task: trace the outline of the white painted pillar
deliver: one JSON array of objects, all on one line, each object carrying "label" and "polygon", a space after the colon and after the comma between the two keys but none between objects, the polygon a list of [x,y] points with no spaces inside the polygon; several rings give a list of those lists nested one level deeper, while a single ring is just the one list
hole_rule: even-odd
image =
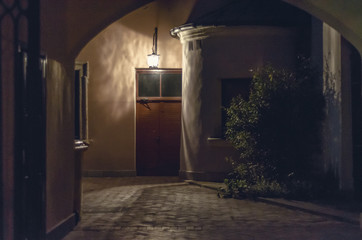
[{"label": "white painted pillar", "polygon": [[323,65],[324,69],[323,78],[323,89],[326,100],[326,117],[324,127],[324,142],[323,147],[324,167],[325,171],[333,174],[339,181],[339,189],[348,191],[353,189],[353,156],[352,145],[351,122],[351,108],[350,80],[344,78],[342,83],[341,40],[341,36],[338,32],[324,22],[323,27]]}]

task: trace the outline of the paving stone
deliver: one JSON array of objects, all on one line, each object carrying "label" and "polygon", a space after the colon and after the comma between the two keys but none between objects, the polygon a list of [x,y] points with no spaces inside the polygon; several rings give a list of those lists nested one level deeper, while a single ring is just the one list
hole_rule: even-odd
[{"label": "paving stone", "polygon": [[249,240],[270,239],[283,239],[340,240],[344,239],[353,240],[362,240],[362,233],[358,226],[295,210],[288,209],[265,203],[246,200],[226,199],[220,199],[214,190],[184,183],[175,178],[160,177],[142,178],[86,178],[83,182],[84,191],[82,220],[76,227],[64,240],[98,239],[96,240],[131,239],[135,240],[142,239],[241,239]]}]

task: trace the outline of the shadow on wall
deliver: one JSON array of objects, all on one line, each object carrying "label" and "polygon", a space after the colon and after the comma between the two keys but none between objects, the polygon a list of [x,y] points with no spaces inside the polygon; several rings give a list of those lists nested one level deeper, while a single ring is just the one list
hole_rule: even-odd
[{"label": "shadow on wall", "polygon": [[[91,49],[95,49],[94,54],[90,59],[91,63],[91,71],[95,73],[90,84],[89,89],[90,101],[95,101],[102,105],[107,113],[107,119],[114,121],[119,121],[123,114],[130,114],[133,110],[134,77],[134,70],[131,66],[137,66],[145,60],[139,52],[147,54],[147,46],[141,42],[148,42],[152,41],[150,37],[147,39],[143,36],[131,30],[126,28],[118,24],[111,29],[106,30],[101,38],[98,38],[91,42],[89,48]],[[93,48],[93,44],[97,46]]]},{"label": "shadow on wall", "polygon": [[[85,60],[90,62],[91,79],[89,87],[89,91],[90,101],[96,101],[102,103],[107,110],[111,119],[117,121],[125,114],[129,114],[128,110],[133,109],[134,95],[134,81],[135,73],[134,69],[138,67],[148,67],[146,61],[146,56],[151,53],[154,27],[149,26],[149,34],[145,33],[145,30],[141,31],[132,29],[126,26],[120,21],[111,25],[89,43],[81,52],[78,59]],[[168,32],[170,27],[164,27],[160,32],[159,41],[160,67],[164,67],[177,68],[181,67],[181,45],[178,40],[171,38]]]},{"label": "shadow on wall", "polygon": [[123,115],[133,113],[134,103],[134,78],[135,74],[134,69],[140,67],[148,67],[146,61],[146,56],[151,53],[153,32],[156,25],[159,29],[158,49],[161,56],[160,61],[160,67],[177,68],[181,68],[181,45],[177,39],[173,39],[169,33],[170,29],[185,22],[196,0],[176,1],[159,0],[149,4],[133,12],[114,23],[109,26],[88,43],[86,47],[82,50],[77,59],[90,62],[90,70],[89,101],[95,101],[102,104],[108,114],[107,118],[112,121],[118,121]]},{"label": "shadow on wall", "polygon": [[129,170],[133,168],[134,150],[134,127],[135,67],[139,66],[146,67],[146,57],[148,48],[147,43],[152,43],[152,36],[145,36],[116,22],[106,29],[86,46],[81,53],[78,59],[89,61],[90,66],[89,93],[89,135],[93,142],[89,150],[86,154],[86,160],[85,169],[102,170]]}]

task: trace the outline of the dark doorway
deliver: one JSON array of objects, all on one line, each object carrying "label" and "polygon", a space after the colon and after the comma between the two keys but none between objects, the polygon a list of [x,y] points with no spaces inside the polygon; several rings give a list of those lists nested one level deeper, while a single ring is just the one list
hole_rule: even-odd
[{"label": "dark doorway", "polygon": [[136,127],[136,157],[137,175],[144,176],[173,176],[178,175],[179,168],[180,154],[181,113],[181,69],[159,69],[155,70],[145,69],[137,69],[136,80],[137,80]]}]

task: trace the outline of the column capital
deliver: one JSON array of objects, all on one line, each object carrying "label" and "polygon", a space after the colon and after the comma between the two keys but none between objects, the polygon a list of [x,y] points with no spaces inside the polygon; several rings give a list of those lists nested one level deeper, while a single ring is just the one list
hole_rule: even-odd
[{"label": "column capital", "polygon": [[181,43],[193,40],[201,40],[207,38],[216,32],[221,31],[222,28],[223,30],[225,26],[213,26],[215,25],[207,26],[196,26],[193,24],[187,24],[176,27],[170,30],[170,33],[172,37],[180,39]]}]

